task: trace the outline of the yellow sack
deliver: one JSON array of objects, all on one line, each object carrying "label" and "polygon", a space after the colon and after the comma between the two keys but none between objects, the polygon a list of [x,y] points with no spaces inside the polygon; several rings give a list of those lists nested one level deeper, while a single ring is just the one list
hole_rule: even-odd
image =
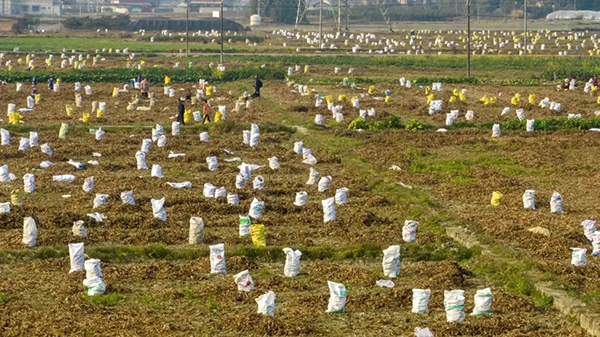
[{"label": "yellow sack", "polygon": [[17,125],[23,117],[24,116],[20,114],[15,112],[16,113],[13,113],[9,114],[9,124],[13,125]]},{"label": "yellow sack", "polygon": [[14,66],[10,65],[9,64],[8,69],[9,72],[12,71],[13,67]]},{"label": "yellow sack", "polygon": [[18,61],[19,66],[20,65],[23,63],[22,58],[18,58],[17,63]]},{"label": "yellow sack", "polygon": [[309,69],[309,65],[305,65],[304,69],[304,73],[308,73]]},{"label": "yellow sack", "polygon": [[456,96],[460,95],[459,94],[459,92],[457,88],[456,87],[453,91],[453,95]]},{"label": "yellow sack", "polygon": [[339,95],[338,97],[338,101],[349,101],[348,97],[345,95]]},{"label": "yellow sack", "polygon": [[265,229],[264,225],[256,224],[250,226],[250,233],[252,241],[254,246],[262,247],[266,247],[266,242],[264,233]]},{"label": "yellow sack", "polygon": [[144,60],[141,60],[140,63],[143,67],[146,63]]},{"label": "yellow sack", "polygon": [[89,113],[83,113],[82,120],[83,118],[83,123],[89,123],[91,118]]},{"label": "yellow sack", "polygon": [[192,96],[191,99],[191,105],[196,105],[197,103],[197,98],[196,96]]},{"label": "yellow sack", "polygon": [[23,201],[23,196],[22,192],[18,189],[11,191],[11,204],[15,206],[22,206],[24,202]]},{"label": "yellow sack", "polygon": [[104,116],[104,111],[101,109],[97,109],[96,114],[96,118],[103,118]]},{"label": "yellow sack", "polygon": [[113,51],[113,49],[111,48],[109,48],[108,53],[112,53]]},{"label": "yellow sack", "polygon": [[595,92],[599,89],[598,88],[597,86],[593,86],[591,90],[591,92]]},{"label": "yellow sack", "polygon": [[434,100],[434,96],[433,94],[429,94],[427,97],[427,104],[429,104]]},{"label": "yellow sack", "polygon": [[205,95],[207,96],[211,96],[213,92],[213,86],[206,86],[205,89]]},{"label": "yellow sack", "polygon": [[536,98],[535,94],[530,94],[528,98],[528,100],[529,104],[534,105],[536,104]]},{"label": "yellow sack", "polygon": [[35,68],[35,65],[33,65],[29,68],[32,70],[36,69]]},{"label": "yellow sack", "polygon": [[29,63],[31,60],[31,59],[30,55],[27,55],[26,58],[26,63],[29,64]]},{"label": "yellow sack", "polygon": [[460,91],[459,96],[460,101],[466,101],[466,96],[462,91],[461,93]]},{"label": "yellow sack", "polygon": [[517,105],[519,103],[519,99],[518,101],[517,97],[512,97],[511,100],[511,104],[513,105]]},{"label": "yellow sack", "polygon": [[489,103],[493,104],[497,103],[497,98],[494,96],[492,96],[489,101]]},{"label": "yellow sack", "polygon": [[112,98],[113,96],[113,98],[118,96],[118,88],[113,88]]},{"label": "yellow sack", "polygon": [[455,103],[457,101],[456,96],[451,96],[449,102],[451,103]]},{"label": "yellow sack", "polygon": [[374,85],[370,85],[368,91],[369,94],[373,94],[374,93],[374,89],[375,89]]},{"label": "yellow sack", "polygon": [[327,95],[329,96],[325,96],[326,102],[329,104],[333,103],[333,99],[331,95]]},{"label": "yellow sack", "polygon": [[221,122],[223,117],[223,115],[221,111],[217,111],[215,115],[215,122]]},{"label": "yellow sack", "polygon": [[487,104],[486,102],[490,103],[489,102],[489,100],[487,96],[488,95],[484,95],[484,96],[480,98],[480,102],[485,103],[483,104]]},{"label": "yellow sack", "polygon": [[193,117],[191,109],[186,109],[184,113],[184,123],[192,123],[193,121]]},{"label": "yellow sack", "polygon": [[500,192],[496,191],[495,190],[492,194],[491,205],[494,206],[499,206],[500,204],[500,202],[503,196]]},{"label": "yellow sack", "polygon": [[597,104],[599,104],[600,106],[600,96],[598,96],[597,100]]},{"label": "yellow sack", "polygon": [[169,76],[165,76],[164,81],[165,85],[167,85],[171,83],[171,77]]},{"label": "yellow sack", "polygon": [[73,111],[73,107],[70,105],[65,105],[66,112],[68,117],[72,116]]},{"label": "yellow sack", "polygon": [[41,100],[41,94],[36,94],[34,95],[35,101],[36,106],[38,104],[40,104]]},{"label": "yellow sack", "polygon": [[61,84],[61,82],[62,82],[60,78],[57,78],[56,81],[57,84]]},{"label": "yellow sack", "polygon": [[392,101],[391,96],[386,96],[385,101],[385,103],[391,103]]},{"label": "yellow sack", "polygon": [[425,95],[429,95],[431,92],[431,88],[428,86],[426,86],[425,89]]},{"label": "yellow sack", "polygon": [[79,65],[79,63],[80,62],[76,61],[74,63],[74,69],[77,69]]}]

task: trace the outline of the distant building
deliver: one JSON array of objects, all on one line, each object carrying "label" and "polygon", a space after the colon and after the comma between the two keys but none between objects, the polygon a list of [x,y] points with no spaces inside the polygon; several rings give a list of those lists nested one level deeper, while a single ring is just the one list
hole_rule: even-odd
[{"label": "distant building", "polygon": [[[182,2],[177,5],[173,8],[173,13],[185,13],[187,9],[186,8],[189,4],[189,9],[190,13],[211,13],[216,10],[220,9],[221,0],[192,0],[187,4],[184,2]],[[234,11],[234,0],[223,0],[224,11]]]},{"label": "distant building", "polygon": [[61,15],[61,2],[57,0],[0,0],[0,15]]},{"label": "distant building", "polygon": [[149,0],[113,0],[113,5],[118,8],[122,9],[126,9],[128,13],[134,14],[139,13],[151,13],[153,10],[153,1]]}]

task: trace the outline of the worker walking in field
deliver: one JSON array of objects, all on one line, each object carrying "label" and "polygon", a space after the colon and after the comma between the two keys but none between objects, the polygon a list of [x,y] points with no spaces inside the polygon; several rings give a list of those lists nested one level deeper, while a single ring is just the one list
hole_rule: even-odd
[{"label": "worker walking in field", "polygon": [[141,96],[148,98],[149,88],[149,83],[146,78],[142,78],[140,85]]},{"label": "worker walking in field", "polygon": [[185,102],[185,98],[180,98],[180,102],[178,108],[177,123],[178,121],[181,125],[185,125],[184,120],[185,107],[184,102]]},{"label": "worker walking in field", "polygon": [[209,105],[207,100],[205,98],[203,101],[203,117],[202,124],[204,124],[207,120],[210,124],[210,105]]},{"label": "worker walking in field", "polygon": [[255,83],[254,88],[255,86],[255,92],[251,97],[251,98],[255,98],[260,97],[260,91],[263,85],[262,81],[259,79],[258,75],[255,75]]}]

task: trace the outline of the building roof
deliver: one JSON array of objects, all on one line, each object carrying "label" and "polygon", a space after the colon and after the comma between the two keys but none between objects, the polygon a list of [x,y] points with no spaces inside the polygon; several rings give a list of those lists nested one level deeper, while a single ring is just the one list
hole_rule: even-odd
[{"label": "building roof", "polygon": [[121,5],[149,5],[149,0],[116,0],[115,2]]}]

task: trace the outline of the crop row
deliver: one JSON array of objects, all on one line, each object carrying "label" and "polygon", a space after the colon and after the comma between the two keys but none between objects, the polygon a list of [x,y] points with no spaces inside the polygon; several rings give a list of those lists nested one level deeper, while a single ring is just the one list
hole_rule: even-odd
[{"label": "crop row", "polygon": [[44,81],[50,78],[59,78],[64,82],[118,82],[127,81],[132,78],[136,78],[140,74],[147,78],[150,82],[159,83],[163,81],[165,75],[170,75],[173,82],[195,82],[201,78],[211,82],[228,82],[252,78],[255,74],[264,79],[284,79],[285,74],[282,70],[272,69],[253,68],[233,69],[222,72],[215,71],[207,67],[205,68],[195,68],[190,70],[182,69],[176,69],[152,68],[144,70],[124,69],[65,70],[64,71],[0,72],[0,79],[7,82],[21,82],[30,81],[32,77],[36,76],[40,81]]}]

